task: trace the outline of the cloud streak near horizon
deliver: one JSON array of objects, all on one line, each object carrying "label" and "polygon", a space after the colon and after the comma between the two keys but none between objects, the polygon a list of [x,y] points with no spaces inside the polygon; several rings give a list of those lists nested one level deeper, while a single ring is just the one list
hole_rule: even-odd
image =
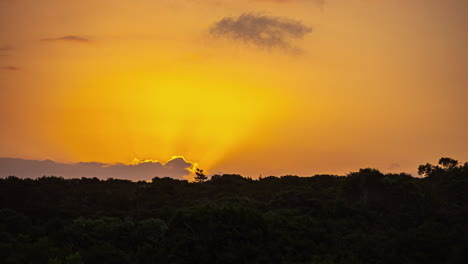
[{"label": "cloud streak near horizon", "polygon": [[7,45],[2,45],[4,46],[0,46],[0,56],[9,56],[9,54],[14,48],[13,46]]},{"label": "cloud streak near horizon", "polygon": [[71,35],[67,35],[69,36],[65,36],[56,38],[45,38],[40,40],[43,41],[47,41],[51,42],[58,41],[66,41],[73,42],[86,43],[91,41],[87,38],[81,36]]},{"label": "cloud streak near horizon", "polygon": [[297,50],[299,49],[291,44],[292,41],[303,38],[307,34],[312,32],[312,28],[304,25],[299,21],[286,18],[269,16],[260,14],[248,13],[244,13],[237,17],[226,17],[215,23],[210,27],[210,35],[220,38],[225,38],[236,41],[239,41],[246,44],[268,49],[275,48],[279,48],[287,50]]},{"label": "cloud streak near horizon", "polygon": [[21,70],[17,67],[13,66],[4,66],[0,67],[1,70],[10,71],[17,71]]},{"label": "cloud streak near horizon", "polygon": [[0,158],[0,177],[16,176],[22,178],[37,178],[43,176],[60,176],[66,178],[78,178],[85,177],[89,178],[96,177],[102,179],[112,178],[117,179],[126,179],[135,181],[144,180],[150,180],[155,177],[168,177],[178,179],[186,179],[196,164],[187,161],[181,157],[176,157],[165,163],[155,161],[147,162],[143,162],[135,164],[122,164],[124,163],[109,164],[96,162],[60,163],[49,160],[29,160],[13,158]]},{"label": "cloud streak near horizon", "polygon": [[9,51],[13,50],[13,47],[8,45],[2,45],[4,46],[0,46],[0,51]]}]

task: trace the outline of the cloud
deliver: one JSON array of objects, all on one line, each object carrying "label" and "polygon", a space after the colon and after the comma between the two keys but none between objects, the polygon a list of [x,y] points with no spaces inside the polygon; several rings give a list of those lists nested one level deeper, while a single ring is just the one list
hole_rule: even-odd
[{"label": "cloud", "polygon": [[[311,3],[319,7],[323,7],[326,1],[327,0],[245,0],[243,1],[250,2],[268,3],[283,4],[288,4],[297,3],[302,4],[307,3]],[[209,5],[219,7],[231,4],[239,0],[234,1],[218,0],[184,0],[188,2],[193,2],[201,4]]]},{"label": "cloud", "polygon": [[237,17],[226,17],[213,24],[210,29],[210,34],[216,37],[222,38],[226,38],[263,48],[280,48],[288,50],[298,50],[298,48],[294,47],[290,42],[295,39],[301,39],[308,33],[312,32],[312,28],[304,25],[299,21],[286,18],[268,16],[260,14],[245,13]]},{"label": "cloud", "polygon": [[397,163],[393,163],[389,165],[388,170],[394,171],[395,170],[399,170],[401,167],[401,165]]},{"label": "cloud", "polygon": [[6,51],[10,51],[13,50],[13,47],[8,45],[2,45],[4,46],[0,46],[0,52]]},{"label": "cloud", "polygon": [[69,36],[65,36],[56,38],[49,38],[41,39],[41,41],[49,41],[53,42],[58,41],[64,41],[75,42],[86,43],[91,41],[87,38],[81,36],[71,35],[67,35]]},{"label": "cloud", "polygon": [[7,45],[2,45],[4,46],[0,46],[0,56],[6,56],[10,55],[8,53],[14,49],[14,47]]},{"label": "cloud", "polygon": [[165,163],[156,161],[141,161],[135,160],[130,164],[116,163],[118,164],[109,164],[96,162],[64,163],[59,163],[49,160],[28,160],[12,158],[0,158],[0,177],[16,176],[23,178],[37,178],[45,175],[50,176],[60,176],[67,178],[96,177],[102,179],[112,178],[117,179],[127,179],[135,181],[144,180],[150,180],[155,177],[169,177],[179,179],[186,179],[190,173],[197,165],[187,161],[182,157],[175,157]]},{"label": "cloud", "polygon": [[1,70],[10,71],[19,71],[20,69],[20,68],[13,66],[2,66],[4,67],[0,67]]},{"label": "cloud", "polygon": [[257,2],[265,2],[282,3],[289,3],[306,2],[310,2],[315,4],[321,7],[325,4],[325,0],[250,0],[248,1]]}]

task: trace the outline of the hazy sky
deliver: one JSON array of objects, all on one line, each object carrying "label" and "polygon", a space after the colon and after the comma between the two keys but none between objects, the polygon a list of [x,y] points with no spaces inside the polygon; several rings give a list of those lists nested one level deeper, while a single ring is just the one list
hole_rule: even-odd
[{"label": "hazy sky", "polygon": [[183,156],[187,162],[195,162],[210,173],[240,173],[247,176],[292,174],[345,173],[364,167],[375,167],[385,171],[401,171],[414,172],[419,164],[436,161],[440,156],[448,156],[464,161],[468,160],[468,1],[464,0],[66,0],[0,0],[0,156],[36,160],[48,159],[61,163],[92,162],[129,164],[134,158],[167,161],[173,156]]}]

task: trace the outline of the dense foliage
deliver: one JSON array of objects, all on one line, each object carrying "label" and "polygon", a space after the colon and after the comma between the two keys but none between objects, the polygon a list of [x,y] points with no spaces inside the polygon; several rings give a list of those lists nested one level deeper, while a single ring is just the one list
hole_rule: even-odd
[{"label": "dense foliage", "polygon": [[373,169],[362,169],[345,177],[322,175],[311,177],[284,176],[279,178],[269,177],[254,180],[236,175],[214,175],[210,180],[193,183],[167,178],[154,178],[152,183],[109,179],[104,181],[96,178],[66,179],[55,177],[43,177],[35,180],[10,177],[0,180],[0,263],[195,263],[437,263],[468,263],[468,164],[460,165],[451,159],[442,158],[438,167],[430,164],[419,166],[420,178],[404,174],[383,174]]}]

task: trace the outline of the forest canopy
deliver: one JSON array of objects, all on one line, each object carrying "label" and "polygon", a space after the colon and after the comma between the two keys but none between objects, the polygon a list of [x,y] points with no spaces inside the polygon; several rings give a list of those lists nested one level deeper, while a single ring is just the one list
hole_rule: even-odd
[{"label": "forest canopy", "polygon": [[202,171],[198,171],[199,181],[193,182],[168,178],[153,178],[152,182],[94,178],[66,179],[58,177],[43,177],[36,179],[22,179],[12,176],[0,180],[0,263],[7,263],[280,263],[468,263],[468,163],[461,164],[450,158],[441,158],[438,165],[426,164],[419,167],[420,178],[406,174],[384,174],[375,169],[365,168],[344,177],[332,175],[266,177],[255,180],[232,174],[214,175],[209,179]]}]

